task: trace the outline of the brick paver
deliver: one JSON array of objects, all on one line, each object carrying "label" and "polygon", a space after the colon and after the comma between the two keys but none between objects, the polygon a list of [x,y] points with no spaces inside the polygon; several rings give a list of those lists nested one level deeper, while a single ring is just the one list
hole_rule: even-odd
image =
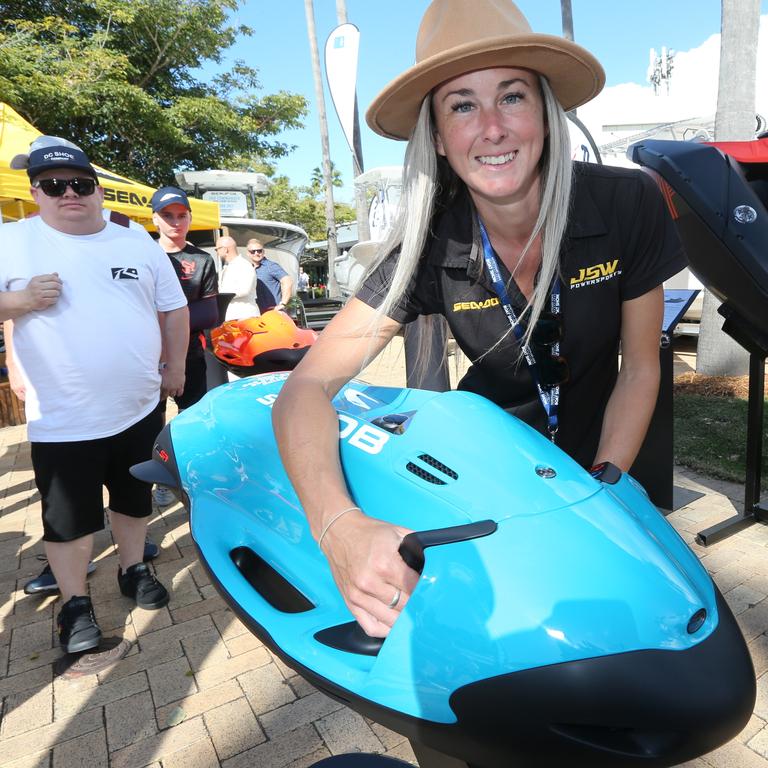
[{"label": "brick paver", "polygon": [[[409,744],[402,736],[365,719],[319,692],[272,655],[228,610],[196,560],[185,511],[178,504],[153,517],[149,531],[162,548],[156,566],[160,577],[173,588],[170,606],[154,613],[133,609],[117,590],[115,551],[108,531],[98,538],[95,556],[99,566],[90,581],[97,616],[106,634],[131,639],[135,645],[127,657],[95,677],[67,680],[53,677],[53,665],[60,656],[54,634],[55,599],[24,596],[22,584],[40,570],[40,502],[30,475],[29,449],[22,426],[0,430],[0,765],[16,768],[66,768],[83,765],[111,768],[306,768],[332,754],[359,751],[387,754],[416,764]],[[709,570],[731,607],[748,640],[758,678],[758,698],[754,716],[742,734],[717,751],[688,764],[686,768],[768,768],[768,527],[759,524],[706,549],[694,543],[696,531],[741,509],[743,488],[677,469],[675,486],[701,493],[668,517]],[[382,380],[388,371],[403,367],[396,349],[378,365],[378,383],[402,385],[401,380]]]}]

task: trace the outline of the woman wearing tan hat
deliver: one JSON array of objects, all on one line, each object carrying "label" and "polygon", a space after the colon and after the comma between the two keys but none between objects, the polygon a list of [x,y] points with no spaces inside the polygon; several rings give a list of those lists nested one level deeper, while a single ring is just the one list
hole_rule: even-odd
[{"label": "woman wearing tan hat", "polygon": [[[418,579],[396,552],[405,530],[368,517],[353,504],[338,462],[338,424],[331,397],[383,348],[402,325],[421,315],[443,315],[461,349],[473,363],[458,388],[481,393],[543,432],[585,467],[607,460],[627,471],[640,448],[655,404],[659,378],[658,346],[663,312],[662,282],[686,265],[674,227],[653,181],[639,171],[572,163],[565,113],[597,95],[605,80],[601,66],[588,51],[562,38],[533,33],[521,12],[508,0],[434,0],[426,12],[418,34],[416,64],[387,86],[367,111],[368,126],[384,136],[407,140],[400,214],[372,271],[357,294],[334,319],[286,383],[274,408],[274,422],[283,460],[346,603],[368,634],[385,636],[405,604]],[[623,364],[616,372],[620,344]]]}]

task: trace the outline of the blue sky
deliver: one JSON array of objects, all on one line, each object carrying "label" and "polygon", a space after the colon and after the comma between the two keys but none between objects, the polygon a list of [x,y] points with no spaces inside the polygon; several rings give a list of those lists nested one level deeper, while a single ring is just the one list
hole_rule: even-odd
[{"label": "blue sky", "polygon": [[[697,47],[720,30],[720,0],[572,0],[575,40],[595,54],[606,70],[608,86],[629,82],[645,84],[650,49],[665,47],[681,51]],[[225,65],[241,58],[259,70],[264,94],[285,90],[306,95],[311,107],[303,130],[286,132],[279,138],[298,147],[289,157],[279,162],[277,171],[288,176],[293,184],[308,184],[313,168],[321,165],[321,151],[305,13],[304,0],[247,0],[232,20],[252,27],[256,33],[223,53]],[[364,111],[380,89],[412,63],[418,24],[430,0],[346,0],[348,20],[361,30],[357,91],[360,108],[364,168],[401,163],[404,144],[379,137],[364,124]],[[346,186],[335,193],[338,200],[351,201],[352,160],[326,87],[325,94],[332,159],[341,172]],[[519,4],[535,31],[561,35],[560,0],[520,0]],[[321,62],[326,38],[337,25],[335,0],[314,0],[315,19]],[[761,0],[761,13],[768,14],[768,0]]]}]

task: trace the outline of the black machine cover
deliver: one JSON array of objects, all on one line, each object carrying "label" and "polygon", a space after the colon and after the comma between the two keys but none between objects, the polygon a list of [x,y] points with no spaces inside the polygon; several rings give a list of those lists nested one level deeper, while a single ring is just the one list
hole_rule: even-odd
[{"label": "black machine cover", "polygon": [[727,317],[734,313],[751,325],[757,337],[768,335],[768,138],[751,142],[728,143],[720,145],[686,142],[649,140],[632,145],[628,151],[629,158],[651,172],[661,188],[686,250],[691,270],[724,304],[721,314]]}]

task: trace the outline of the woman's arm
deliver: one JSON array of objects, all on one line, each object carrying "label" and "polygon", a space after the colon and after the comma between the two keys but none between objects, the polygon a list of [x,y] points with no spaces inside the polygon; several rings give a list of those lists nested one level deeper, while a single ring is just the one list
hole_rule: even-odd
[{"label": "woman's arm", "polygon": [[[273,408],[273,423],[283,463],[303,506],[313,535],[317,539],[339,513],[356,505],[345,484],[340,463],[338,417],[331,401],[340,389],[384,348],[401,326],[386,317],[372,336],[375,310],[353,297],[333,319],[286,382]],[[366,516],[363,511],[354,509],[337,518],[326,531],[322,544],[335,580],[350,610],[369,635],[385,637],[418,581],[418,576],[404,564],[397,551],[401,540],[409,531]],[[388,608],[398,589],[402,594],[395,608]]]},{"label": "woman's arm", "polygon": [[659,347],[664,305],[663,288],[659,286],[639,297],[622,303],[621,366],[616,384],[609,399],[604,416],[600,440],[594,463],[611,462],[626,472],[634,462],[644,439],[656,404],[660,378]]}]

